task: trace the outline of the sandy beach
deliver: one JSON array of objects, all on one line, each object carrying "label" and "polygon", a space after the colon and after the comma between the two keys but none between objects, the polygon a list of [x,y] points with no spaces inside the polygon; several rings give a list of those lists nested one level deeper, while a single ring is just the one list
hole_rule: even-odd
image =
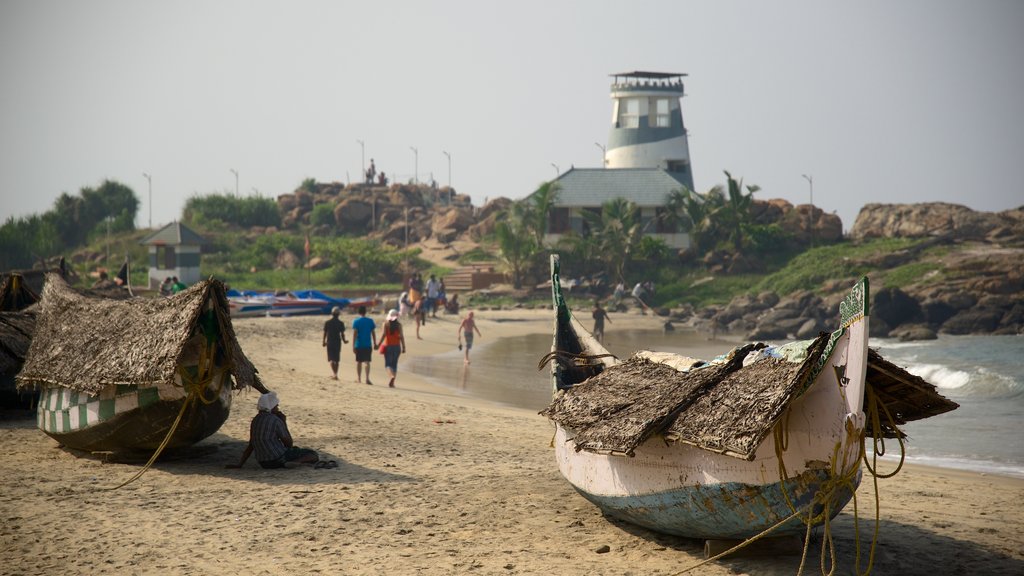
[{"label": "sandy beach", "polygon": [[[676,574],[704,561],[703,542],[656,534],[606,517],[573,490],[557,471],[551,446],[553,426],[535,412],[492,405],[430,382],[400,367],[396,389],[388,389],[381,355],[373,358],[373,386],[356,383],[351,347],[343,348],[339,382],[331,380],[320,338],[324,317],[237,320],[234,324],[242,345],[269,388],[277,391],[296,443],[339,463],[336,469],[263,470],[251,459],[242,470],[226,469],[243,451],[258,392],[239,393],[227,424],[183,458],[158,462],[137,481],[119,490],[107,490],[134,475],[139,465],[114,463],[64,450],[36,428],[35,419],[5,417],[1,422],[0,498],[2,574],[611,574]],[[1024,574],[1024,480],[909,465],[893,479],[879,480],[880,522],[873,574]],[[693,574],[796,574],[800,563],[800,547],[779,545],[759,554],[752,552],[698,567]],[[494,345],[500,338],[551,331],[549,311],[498,311],[478,310],[479,345]],[[417,341],[409,321],[407,339],[409,356],[452,353],[459,319],[448,316],[428,322]],[[839,574],[855,573],[856,545],[852,502],[833,523]],[[863,572],[874,527],[874,489],[867,475],[858,494]],[[659,326],[657,318],[613,313],[610,330]],[[819,539],[814,539],[804,574],[820,573]]]}]

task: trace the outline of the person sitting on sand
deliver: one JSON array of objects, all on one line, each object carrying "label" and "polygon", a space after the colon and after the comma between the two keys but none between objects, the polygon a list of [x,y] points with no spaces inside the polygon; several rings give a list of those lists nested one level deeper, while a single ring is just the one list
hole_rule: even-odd
[{"label": "person sitting on sand", "polygon": [[462,321],[459,327],[459,349],[463,348],[462,340],[465,338],[464,359],[464,364],[470,364],[469,353],[473,343],[475,330],[477,335],[483,337],[475,323],[473,311],[469,311],[465,318]]},{"label": "person sitting on sand", "polygon": [[313,450],[294,446],[292,437],[287,426],[285,414],[280,411],[277,393],[269,392],[260,396],[257,403],[258,412],[250,424],[250,438],[238,464],[225,466],[229,468],[242,468],[249,457],[254,452],[261,467],[267,469],[295,467],[299,465],[315,465],[319,460],[318,454]]}]

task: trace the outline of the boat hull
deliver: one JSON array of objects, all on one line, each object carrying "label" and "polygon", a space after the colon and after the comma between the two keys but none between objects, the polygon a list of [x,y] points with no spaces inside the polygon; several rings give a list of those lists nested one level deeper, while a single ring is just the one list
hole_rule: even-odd
[{"label": "boat hull", "polygon": [[[94,396],[61,387],[45,387],[41,392],[37,413],[37,424],[42,431],[66,447],[91,452],[126,452],[140,450],[152,451],[159,447],[167,436],[182,409],[187,397],[179,381],[175,383],[142,387],[134,386],[108,386]],[[223,386],[219,385],[220,379],[228,377],[219,370],[204,392],[207,402],[196,400],[190,402],[166,448],[177,448],[192,445],[216,432],[228,418],[232,399],[230,386],[225,382]]]},{"label": "boat hull", "polygon": [[[747,539],[769,530],[776,536],[806,531],[805,519],[814,516],[814,525],[822,522],[826,501],[830,520],[850,501],[861,480],[861,441],[864,431],[863,393],[868,354],[867,281],[857,285],[842,305],[841,328],[832,334],[814,365],[810,384],[793,400],[752,454],[737,457],[656,433],[639,444],[630,456],[578,449],[573,431],[556,422],[554,445],[559,471],[580,494],[610,516],[663,533],[702,539]],[[553,353],[568,353],[591,357],[607,369],[618,364],[572,315],[560,294],[557,257],[553,257],[553,289],[555,309]],[[552,363],[552,378],[556,394],[580,383],[578,374],[557,363]],[[664,355],[662,361],[671,366],[671,355]]]}]

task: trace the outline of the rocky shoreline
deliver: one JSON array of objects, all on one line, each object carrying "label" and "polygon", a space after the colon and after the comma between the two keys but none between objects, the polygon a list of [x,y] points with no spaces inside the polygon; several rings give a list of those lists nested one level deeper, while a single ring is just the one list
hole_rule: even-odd
[{"label": "rocky shoreline", "polygon": [[[850,235],[855,240],[875,238],[927,238],[912,249],[883,254],[861,264],[871,269],[871,336],[911,340],[935,339],[938,334],[962,335],[971,334],[1008,335],[1024,333],[1024,207],[997,213],[977,212],[963,206],[941,203],[906,205],[869,204],[863,208]],[[744,335],[749,340],[768,340],[788,338],[808,338],[834,325],[839,303],[856,278],[832,281],[817,292],[804,291],[782,297],[769,291],[755,296],[739,296],[724,307],[710,307],[695,311],[660,311],[673,319],[704,329],[716,329]],[[886,286],[886,271],[914,262],[925,263],[926,273],[904,288]],[[943,247],[925,254],[927,248]]]}]

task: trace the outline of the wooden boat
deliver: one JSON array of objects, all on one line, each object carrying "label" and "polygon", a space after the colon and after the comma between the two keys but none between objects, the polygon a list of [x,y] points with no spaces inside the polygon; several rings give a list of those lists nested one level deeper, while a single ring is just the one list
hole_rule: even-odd
[{"label": "wooden boat", "polygon": [[115,300],[91,297],[72,290],[59,275],[49,273],[39,304],[34,334],[22,368],[16,379],[19,389],[37,388],[41,394],[36,418],[39,428],[66,447],[93,452],[151,451],[163,445],[169,448],[188,446],[217,431],[229,415],[233,390],[249,386],[265,391],[253,367],[240,348],[231,325],[224,285],[215,280],[203,281],[169,298]]},{"label": "wooden boat", "polygon": [[[556,423],[555,452],[559,469],[573,487],[607,514],[659,532],[711,540],[742,540],[770,530],[773,536],[804,532],[807,526],[830,520],[846,505],[861,480],[862,438],[901,436],[896,424],[954,409],[957,405],[936,394],[935,387],[876,357],[874,368],[868,362],[868,280],[860,280],[841,304],[839,325],[833,333],[779,347],[750,343],[709,362],[664,353],[640,352],[623,363],[611,355],[572,315],[561,293],[558,255],[552,256],[552,289],[555,319],[551,370],[556,397],[543,413]],[[885,392],[896,421],[883,423],[875,410],[864,413],[865,395],[873,399]],[[929,398],[926,409],[916,396]]]}]

